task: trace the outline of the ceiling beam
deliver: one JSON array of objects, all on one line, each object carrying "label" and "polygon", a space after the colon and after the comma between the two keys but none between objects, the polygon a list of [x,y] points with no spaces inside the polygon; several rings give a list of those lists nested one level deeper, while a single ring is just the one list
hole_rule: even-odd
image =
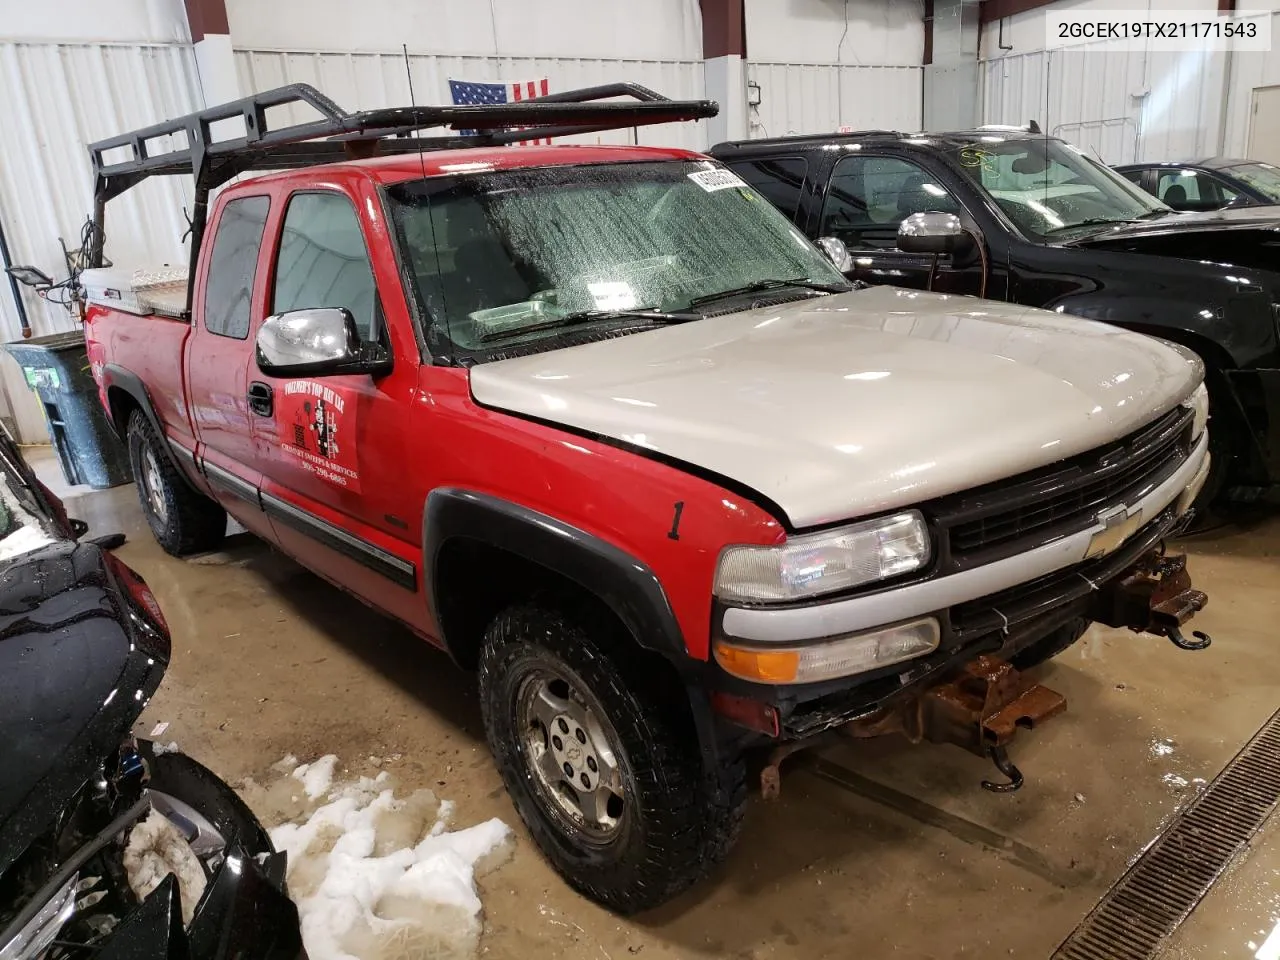
[{"label": "ceiling beam", "polygon": [[1047,5],[1054,0],[987,0],[980,6],[980,23],[994,22],[1003,18],[1036,9]]}]

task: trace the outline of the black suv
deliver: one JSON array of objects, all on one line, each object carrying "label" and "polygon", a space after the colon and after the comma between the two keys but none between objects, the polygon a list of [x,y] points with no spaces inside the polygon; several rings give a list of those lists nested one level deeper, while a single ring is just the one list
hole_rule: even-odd
[{"label": "black suv", "polygon": [[1026,129],[1001,127],[935,135],[872,131],[721,143],[710,151],[831,252],[842,242],[851,256],[844,266],[850,279],[1004,300],[1100,320],[1178,342],[1195,350],[1206,362],[1214,427],[1211,433],[1215,464],[1202,504],[1225,492],[1239,499],[1257,499],[1280,489],[1280,211],[1275,207],[1231,209],[1208,213],[1178,213],[1066,142]]}]

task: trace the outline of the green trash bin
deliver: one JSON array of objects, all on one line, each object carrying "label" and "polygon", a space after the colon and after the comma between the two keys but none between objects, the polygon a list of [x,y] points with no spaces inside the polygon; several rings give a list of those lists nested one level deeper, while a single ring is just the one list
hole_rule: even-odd
[{"label": "green trash bin", "polygon": [[101,489],[129,483],[132,479],[127,450],[115,434],[99,402],[97,385],[91,374],[83,332],[75,331],[8,343],[3,346],[18,362],[29,385],[40,399],[51,439],[67,482],[72,485],[85,484]]}]

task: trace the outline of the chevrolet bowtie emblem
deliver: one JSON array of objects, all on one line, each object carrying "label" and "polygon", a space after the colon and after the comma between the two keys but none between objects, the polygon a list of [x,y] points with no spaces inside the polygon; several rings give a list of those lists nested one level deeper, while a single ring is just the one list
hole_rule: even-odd
[{"label": "chevrolet bowtie emblem", "polygon": [[1142,525],[1143,513],[1141,507],[1129,508],[1123,504],[1100,512],[1097,516],[1097,521],[1103,525],[1103,529],[1095,533],[1092,537],[1085,555],[1085,559],[1092,559],[1110,554],[1121,546]]}]

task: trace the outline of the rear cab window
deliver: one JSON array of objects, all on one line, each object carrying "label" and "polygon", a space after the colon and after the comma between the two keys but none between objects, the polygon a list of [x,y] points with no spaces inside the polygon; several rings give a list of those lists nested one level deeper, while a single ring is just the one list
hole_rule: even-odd
[{"label": "rear cab window", "polygon": [[303,192],[292,195],[287,206],[276,262],[271,310],[276,314],[311,308],[343,308],[351,313],[362,341],[377,342],[380,336],[380,312],[375,282],[360,223],[353,205],[345,195],[331,192]]},{"label": "rear cab window", "polygon": [[250,324],[250,309],[257,264],[270,203],[267,196],[250,196],[233,199],[226,203],[219,217],[213,243],[203,305],[203,317],[206,330],[215,335],[238,339],[247,338]]},{"label": "rear cab window", "polygon": [[808,165],[805,158],[796,156],[735,161],[727,164],[733,171],[794,222],[797,218]]}]

